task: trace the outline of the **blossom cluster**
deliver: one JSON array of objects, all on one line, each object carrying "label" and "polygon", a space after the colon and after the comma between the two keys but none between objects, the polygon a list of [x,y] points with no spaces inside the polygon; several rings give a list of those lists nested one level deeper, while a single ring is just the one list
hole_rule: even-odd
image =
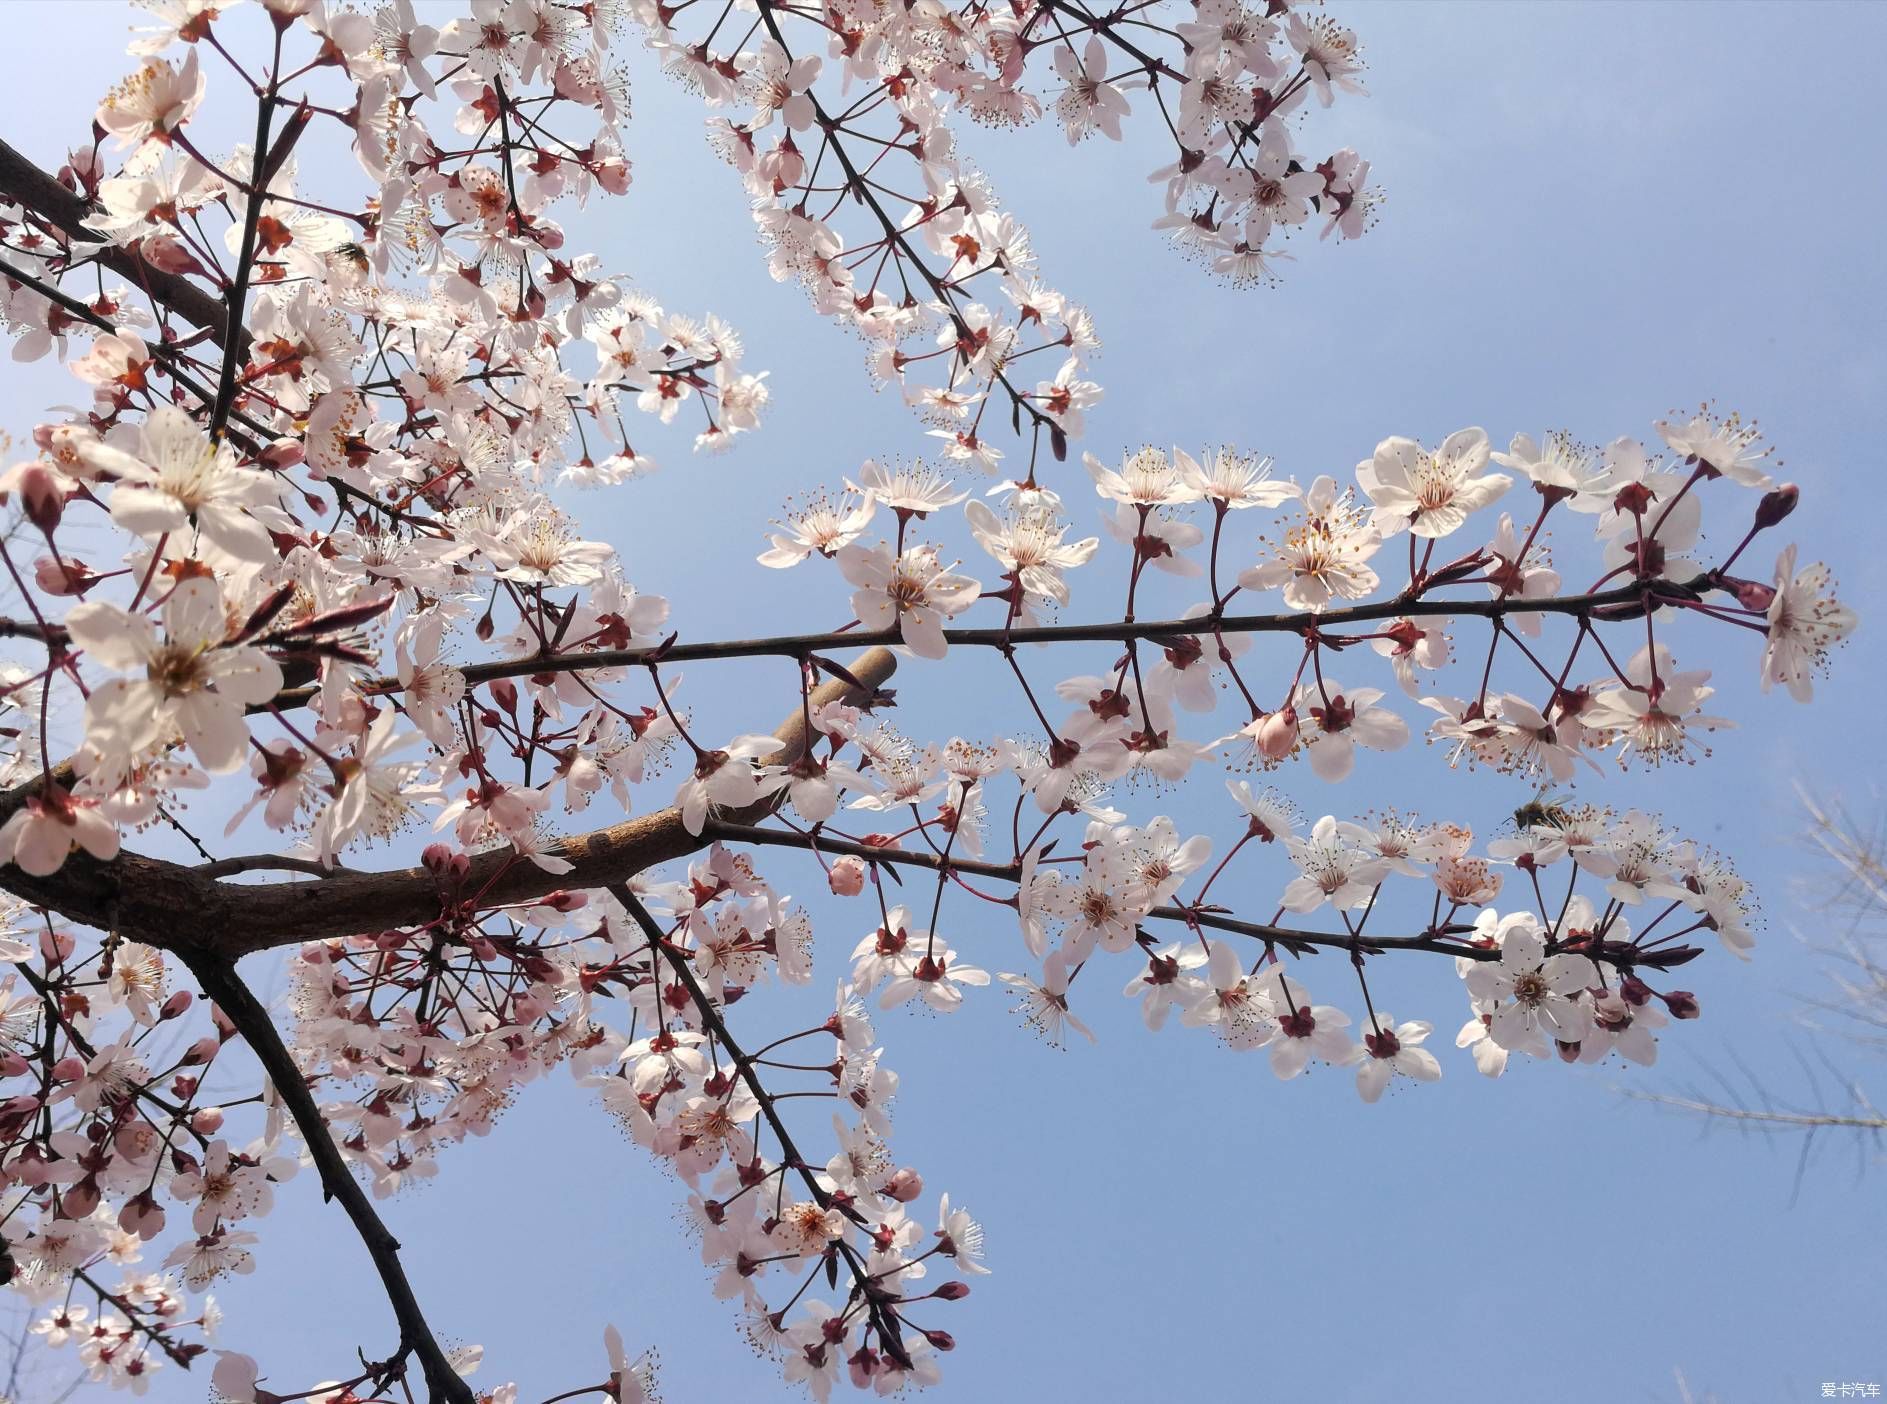
[{"label": "blossom cluster", "polygon": [[[1772,573],[1738,565],[1799,500],[1755,426],[1707,407],[1596,447],[1567,434],[1383,439],[1343,480],[1223,447],[1066,458],[1099,397],[1088,313],[1041,279],[1026,233],[959,151],[948,118],[1019,123],[1045,108],[1027,84],[1052,70],[1067,135],[1118,134],[1131,102],[1159,114],[1177,144],[1159,224],[1239,282],[1264,276],[1282,235],[1313,221],[1353,238],[1372,218],[1366,161],[1301,156],[1295,119],[1357,88],[1357,40],[1328,17],[1212,0],[1097,14],[1070,0],[1015,6],[654,6],[622,0],[484,0],[437,28],[405,0],[363,14],[311,0],[153,0],[127,75],[51,187],[0,191],[0,312],[18,357],[63,360],[86,402],[41,422],[0,476],[10,652],[0,685],[0,961],[0,1266],[38,1309],[37,1334],[133,1392],[214,1352],[213,1385],[234,1403],[419,1389],[465,1402],[480,1352],[438,1344],[383,1233],[362,1231],[395,1313],[398,1344],[332,1347],[347,1377],[309,1388],[224,1345],[214,1290],[254,1269],[260,1219],[315,1180],[361,1227],[561,1067],[683,1184],[714,1296],[738,1302],[747,1339],[821,1399],[840,1381],[885,1394],[934,1382],[953,1340],[932,1314],[983,1271],[981,1228],[889,1149],[895,1077],[868,1008],[951,1012],[998,983],[1044,1037],[1093,1036],[1073,1007],[1110,956],[1149,1028],[1203,1027],[1290,1079],[1317,1065],[1350,1068],[1364,1099],[1441,1074],[1426,1019],[1394,1020],[1374,1003],[1388,955],[1457,961],[1470,1010],[1458,1042],[1491,1075],[1512,1057],[1651,1060],[1659,1027],[1700,1007],[1666,981],[1707,930],[1737,956],[1752,947],[1753,899],[1728,864],[1648,816],[1540,793],[1479,848],[1468,825],[1392,811],[1309,823],[1281,790],[1344,782],[1424,727],[1438,765],[1482,765],[1549,788],[1624,765],[1697,760],[1725,718],[1690,641],[1715,624],[1761,639],[1753,679],[1803,702],[1856,621],[1825,568],[1781,547]],[[751,193],[771,269],[865,339],[873,369],[930,423],[934,460],[873,461],[783,511],[757,564],[824,575],[828,632],[734,642],[697,638],[574,513],[581,488],[629,491],[656,463],[628,428],[718,451],[761,424],[770,391],[726,322],[675,314],[565,239],[570,211],[630,187],[618,37],[631,29],[718,110],[710,132]],[[909,737],[885,716],[896,658],[963,667],[974,653],[1002,667],[1014,718],[986,736]],[[837,1001],[768,1042],[743,1029],[816,983],[811,911],[758,869],[765,849],[791,849],[848,913]],[[779,730],[722,735],[691,706],[701,671],[744,666],[775,684]],[[1229,785],[1229,842],[1129,808],[1201,773]],[[625,1403],[649,1396],[654,1370],[610,1329],[587,1392]],[[360,189],[304,187],[295,153],[323,136],[353,154]],[[257,134],[229,152],[205,150],[214,71]],[[236,970],[286,952],[285,1028]],[[812,1139],[798,1099],[830,1101]],[[191,799],[227,821],[205,840]],[[1166,619],[1155,599],[1201,591]]]}]

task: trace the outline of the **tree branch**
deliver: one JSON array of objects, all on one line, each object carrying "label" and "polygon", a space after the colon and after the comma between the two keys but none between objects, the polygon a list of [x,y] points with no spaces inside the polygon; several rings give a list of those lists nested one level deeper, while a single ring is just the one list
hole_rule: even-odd
[{"label": "tree branch", "polygon": [[[1609,608],[1641,605],[1648,594],[1658,599],[1691,598],[1711,582],[1707,575],[1685,582],[1658,580],[1638,582],[1600,592],[1539,600],[1512,596],[1469,599],[1394,599],[1333,610],[1224,617],[1215,625],[1218,633],[1302,633],[1410,617],[1471,616],[1500,619],[1512,614],[1538,613],[1584,616]],[[491,662],[458,668],[469,687],[503,678],[740,657],[797,656],[864,645],[897,646],[903,641],[896,630],[870,632],[846,631],[666,645],[640,649],[605,649]],[[942,631],[950,645],[1001,650],[1032,643],[1155,641],[1214,632],[1211,616],[1160,620],[1110,621],[1008,628],[955,628]],[[316,695],[317,687],[286,689],[251,711],[303,706]],[[398,677],[386,676],[360,683],[363,694],[381,695],[404,690]]]},{"label": "tree branch", "polygon": [[[69,238],[89,243],[105,242],[102,235],[86,226],[89,203],[10,145],[0,139],[0,194],[47,222]],[[186,279],[160,270],[131,251],[107,244],[91,257],[128,279],[155,300],[206,331],[218,345],[227,345],[227,321],[225,308],[219,300]],[[246,354],[246,336],[239,332],[238,354]]]},{"label": "tree branch", "polygon": [[[821,1210],[831,1209],[834,1199],[819,1182],[793,1140],[778,1111],[774,1099],[757,1077],[753,1059],[744,1053],[731,1034],[721,1012],[697,980],[688,954],[673,945],[634,893],[622,882],[609,887],[649,940],[651,952],[659,952],[666,959],[693,1002],[703,1022],[734,1061],[735,1069],[756,1099],[781,1148],[782,1163],[794,1169]],[[886,1353],[907,1370],[912,1364],[902,1342],[902,1333],[890,1294],[876,1283],[850,1242],[840,1238],[835,1245],[844,1257],[854,1282],[853,1295],[864,1300],[870,1320]]]},{"label": "tree branch", "polygon": [[[1498,949],[1474,947],[1436,935],[1354,937],[1350,934],[1301,930],[1239,920],[1208,910],[1166,905],[1152,908],[1145,916],[1247,936],[1299,953],[1318,947],[1375,954],[1393,950],[1415,950],[1479,960],[1497,960]],[[784,830],[711,820],[708,835],[729,842],[794,848],[940,871],[945,870],[1013,882],[1020,878],[1020,864],[999,864],[954,858],[928,852],[893,849]]]},{"label": "tree branch", "polygon": [[249,1044],[294,1120],[319,1172],[325,1199],[340,1201],[375,1266],[400,1327],[402,1349],[419,1357],[431,1399],[449,1404],[474,1404],[474,1394],[446,1358],[420,1308],[399,1259],[399,1246],[338,1149],[299,1069],[265,1009],[241,980],[230,961],[196,947],[177,951],[202,988]]},{"label": "tree branch", "polygon": [[[441,915],[441,899],[434,875],[423,867],[388,872],[344,874],[313,881],[226,886],[198,869],[127,852],[106,863],[75,850],[55,874],[38,878],[11,864],[0,866],[0,886],[29,903],[98,929],[117,930],[165,950],[206,953],[232,962],[248,954],[309,940],[432,921]],[[671,807],[545,846],[545,854],[571,862],[571,872],[553,875],[506,848],[474,856],[464,890],[479,893],[481,906],[528,902],[562,889],[602,887],[708,846],[712,834],[690,835],[677,808]],[[886,649],[872,649],[847,667],[860,686],[836,679],[820,686],[811,696],[812,709],[840,700],[863,706],[895,669],[898,659]],[[771,760],[788,765],[811,745],[805,710],[798,706],[773,734],[784,744]],[[0,822],[39,789],[37,779],[0,797]],[[750,823],[773,810],[771,798],[727,814],[733,822]]]}]

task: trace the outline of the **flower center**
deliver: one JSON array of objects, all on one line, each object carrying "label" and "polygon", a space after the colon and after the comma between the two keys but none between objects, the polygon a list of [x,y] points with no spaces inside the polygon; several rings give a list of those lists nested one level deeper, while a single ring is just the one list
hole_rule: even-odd
[{"label": "flower center", "polygon": [[167,699],[183,696],[200,690],[207,682],[203,652],[168,643],[154,654],[147,666],[147,675]]}]

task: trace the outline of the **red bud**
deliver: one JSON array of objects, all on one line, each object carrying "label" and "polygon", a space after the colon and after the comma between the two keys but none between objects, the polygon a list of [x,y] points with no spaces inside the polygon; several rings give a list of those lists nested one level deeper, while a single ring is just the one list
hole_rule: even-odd
[{"label": "red bud", "polygon": [[1784,484],[1765,494],[1758,504],[1755,515],[1755,523],[1758,529],[1764,529],[1778,524],[1794,511],[1799,501],[1800,491],[1796,484]]}]

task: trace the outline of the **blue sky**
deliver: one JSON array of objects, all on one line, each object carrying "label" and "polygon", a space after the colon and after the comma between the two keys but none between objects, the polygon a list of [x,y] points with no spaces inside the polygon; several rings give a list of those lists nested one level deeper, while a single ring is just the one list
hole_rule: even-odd
[{"label": "blue sky", "polygon": [[[1887,99],[1846,61],[1887,44],[1882,6],[1341,5],[1365,42],[1371,98],[1344,103],[1310,140],[1361,148],[1391,195],[1378,228],[1358,245],[1299,244],[1280,290],[1221,290],[1161,247],[1145,172],[1164,160],[1146,127],[1070,152],[1052,126],[964,139],[1033,236],[1047,278],[1091,307],[1106,343],[1086,446],[1105,458],[1139,442],[1234,443],[1274,454],[1284,474],[1343,473],[1387,433],[1435,439],[1476,422],[1495,438],[1561,427],[1598,442],[1710,397],[1760,418],[1805,496],[1788,529],[1869,617],[1812,709],[1756,693],[1753,651],[1691,630],[1685,665],[1718,667],[1723,710],[1742,722],[1698,768],[1623,777],[1589,794],[1648,806],[1731,855],[1764,895],[1769,927],[1750,967],[1713,953],[1689,969],[1706,1017],[1669,1033],[1656,1070],[1523,1066],[1491,1084],[1448,1045],[1465,1005],[1450,971],[1391,968],[1385,1005],[1437,1023],[1446,1079],[1362,1106],[1342,1072],[1287,1085],[1202,1036],[1147,1035],[1110,976],[1082,1007],[1102,1041],[1064,1054],[1034,1044],[990,994],[949,1019],[885,1016],[886,1060],[904,1076],[895,1146],[984,1221],[994,1273],[943,1316],[959,1342],[937,1400],[1333,1399],[1676,1400],[1676,1374],[1727,1404],[1818,1398],[1822,1380],[1887,1380],[1881,1183],[1824,1157],[1792,1198],[1795,1147],[1730,1138],[1620,1097],[1618,1086],[1675,1091],[1741,1059],[1782,1092],[1801,1088],[1789,995],[1816,987],[1791,787],[1799,780],[1874,806],[1885,589],[1876,419],[1887,385],[1879,238]],[[865,381],[860,347],[767,277],[737,182],[705,152],[698,106],[636,57],[633,191],[573,236],[678,310],[716,310],[738,324],[775,394],[767,427],[718,460],[652,438],[661,475],[575,504],[692,637],[842,622],[845,594],[832,574],[773,575],[748,563],[782,497],[880,458],[923,452],[922,427]],[[599,1375],[602,1322],[661,1350],[671,1400],[760,1399],[780,1393],[773,1368],[748,1354],[675,1223],[681,1192],[561,1076],[524,1096],[489,1141],[448,1152],[438,1182],[387,1207],[435,1326],[486,1346],[489,1379],[516,1378],[532,1400]],[[299,1386],[392,1339],[392,1325],[357,1246],[321,1208],[311,1176],[282,1194],[258,1273],[229,1292],[228,1340]],[[11,4],[6,137],[45,162],[83,134],[95,96],[123,70],[116,5]],[[1526,793],[1517,782],[1450,773],[1419,743],[1334,789],[1290,770],[1280,784],[1313,813],[1398,804],[1492,828]],[[985,672],[908,662],[897,680],[912,733],[973,735],[1018,724],[1020,701]],[[711,730],[769,726],[786,680],[743,665],[698,666],[687,691]],[[0,380],[1,426],[22,439],[42,404],[77,399],[70,382],[38,366]],[[1019,954],[1010,926],[959,907],[956,943],[981,965],[1009,969]],[[1224,824],[1210,779],[1185,796],[1129,795],[1134,813]],[[818,993],[839,975],[861,918],[824,901]],[[1113,612],[1114,575],[1096,570],[1068,614]],[[170,1371],[152,1397],[196,1401],[208,1385]],[[756,1000],[746,1028],[787,1028],[793,1011]],[[1284,880],[1276,863],[1244,880],[1254,909]],[[1311,967],[1311,986],[1348,1005],[1339,972]],[[794,858],[771,869],[791,889]]]}]

